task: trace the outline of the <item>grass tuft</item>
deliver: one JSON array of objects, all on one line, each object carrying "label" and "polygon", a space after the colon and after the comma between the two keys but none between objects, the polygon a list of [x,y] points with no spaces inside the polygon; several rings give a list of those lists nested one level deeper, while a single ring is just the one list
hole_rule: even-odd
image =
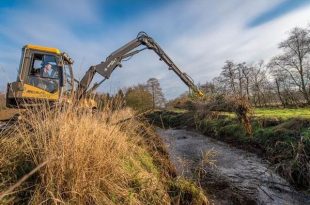
[{"label": "grass tuft", "polygon": [[197,187],[195,183],[187,180],[181,177],[174,181],[171,181],[170,186],[171,191],[172,189],[172,194],[173,202],[176,204],[187,204],[200,205],[204,205],[208,204],[208,200],[200,188]]}]

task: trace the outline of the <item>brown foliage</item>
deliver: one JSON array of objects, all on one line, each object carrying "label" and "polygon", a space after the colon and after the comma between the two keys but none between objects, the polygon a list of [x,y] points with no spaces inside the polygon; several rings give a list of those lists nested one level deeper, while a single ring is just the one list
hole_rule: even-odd
[{"label": "brown foliage", "polygon": [[253,111],[252,107],[249,101],[246,97],[232,97],[234,98],[229,98],[228,103],[232,106],[233,110],[236,115],[239,122],[242,123],[248,136],[252,136],[253,133],[252,128],[250,117]]}]

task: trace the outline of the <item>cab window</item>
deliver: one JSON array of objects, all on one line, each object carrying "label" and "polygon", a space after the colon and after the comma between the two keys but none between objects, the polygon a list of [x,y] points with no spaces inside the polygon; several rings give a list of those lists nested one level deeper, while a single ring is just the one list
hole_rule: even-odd
[{"label": "cab window", "polygon": [[71,65],[70,65],[66,62],[65,61],[64,68],[64,81],[65,85],[64,87],[65,93],[66,95],[70,95],[72,92],[74,88],[74,85],[72,73]]},{"label": "cab window", "polygon": [[31,65],[30,75],[31,75],[44,78],[50,78],[55,79],[59,78],[59,69],[57,65],[57,61],[55,56],[51,55],[43,54],[34,54],[33,56],[32,67]]},{"label": "cab window", "polygon": [[44,54],[34,53],[33,56],[29,75],[28,76],[28,83],[34,86],[49,92],[53,93],[58,91],[59,85],[59,69],[57,65],[57,61],[56,56],[47,54]]}]

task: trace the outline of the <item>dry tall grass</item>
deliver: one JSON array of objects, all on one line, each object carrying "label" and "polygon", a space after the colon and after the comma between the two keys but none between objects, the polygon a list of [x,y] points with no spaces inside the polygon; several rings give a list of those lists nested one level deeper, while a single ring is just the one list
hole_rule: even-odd
[{"label": "dry tall grass", "polygon": [[[128,110],[123,110],[109,116],[103,113],[95,114],[85,111],[77,111],[72,108],[65,108],[60,111],[35,110],[24,115],[15,136],[1,140],[1,151],[2,155],[0,163],[1,173],[5,173],[4,168],[8,172],[17,174],[9,177],[17,179],[22,175],[43,162],[48,162],[46,166],[40,169],[37,173],[34,180],[30,180],[18,189],[17,194],[9,195],[5,200],[25,200],[19,193],[26,194],[22,189],[29,188],[27,195],[31,195],[30,200],[32,204],[59,202],[78,204],[151,204],[160,202],[169,203],[169,198],[158,178],[156,170],[151,163],[152,158],[138,145],[142,137],[136,134],[140,123],[128,121],[125,125],[113,125],[118,121],[131,115]],[[20,171],[14,173],[16,169]]]},{"label": "dry tall grass", "polygon": [[[37,108],[22,114],[21,119],[13,130],[0,138],[0,195],[11,186],[36,167],[45,163],[41,168],[13,191],[0,199],[0,203],[15,204],[25,203],[30,204],[153,204],[170,204],[172,200],[169,194],[169,180],[155,164],[154,159],[143,136],[148,128],[136,120],[124,120],[133,116],[133,112],[127,109],[120,110],[112,112],[108,109],[97,113],[70,107],[52,108]],[[206,198],[196,199],[197,203],[206,203]]]}]

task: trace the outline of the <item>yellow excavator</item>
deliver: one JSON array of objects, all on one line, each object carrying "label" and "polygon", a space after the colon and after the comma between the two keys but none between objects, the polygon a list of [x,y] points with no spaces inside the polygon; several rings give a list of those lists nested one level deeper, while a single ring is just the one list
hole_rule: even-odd
[{"label": "yellow excavator", "polygon": [[[204,97],[203,92],[197,87],[189,76],[181,71],[155,41],[144,32],[140,32],[135,39],[115,51],[108,56],[104,62],[91,66],[80,81],[75,79],[73,73],[73,65],[74,61],[65,53],[56,48],[33,45],[29,44],[23,47],[19,70],[17,80],[7,85],[6,101],[7,107],[25,107],[33,105],[41,100],[46,100],[53,103],[56,102],[71,101],[74,99],[80,102],[86,100],[88,96],[96,90],[105,80],[110,78],[111,73],[118,67],[122,67],[121,62],[146,49],[152,49],[168,66],[190,89],[193,93],[199,97]],[[100,74],[104,78],[99,82],[95,83],[90,87],[91,83],[96,73]],[[96,108],[96,104],[92,101],[88,101],[88,107]]]}]

